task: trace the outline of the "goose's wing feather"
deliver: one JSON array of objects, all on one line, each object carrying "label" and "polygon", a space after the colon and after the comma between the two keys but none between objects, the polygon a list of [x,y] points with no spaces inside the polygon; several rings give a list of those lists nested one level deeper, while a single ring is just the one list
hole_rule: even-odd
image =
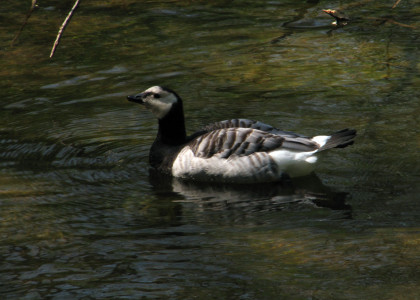
[{"label": "goose's wing feather", "polygon": [[231,120],[226,120],[209,124],[202,129],[203,132],[210,132],[214,130],[230,128],[248,128],[255,129],[270,133],[284,137],[289,137],[294,138],[299,137],[308,138],[305,136],[288,131],[283,131],[265,123],[258,121],[246,119],[229,119]]},{"label": "goose's wing feather", "polygon": [[247,156],[257,152],[269,152],[274,150],[285,149],[300,152],[306,152],[313,151],[319,148],[318,144],[308,139],[301,137],[295,137],[283,136],[252,128],[232,128],[231,127],[211,131],[200,136],[191,141],[187,146],[191,149],[195,157],[208,158],[217,155],[225,159],[235,156]]}]

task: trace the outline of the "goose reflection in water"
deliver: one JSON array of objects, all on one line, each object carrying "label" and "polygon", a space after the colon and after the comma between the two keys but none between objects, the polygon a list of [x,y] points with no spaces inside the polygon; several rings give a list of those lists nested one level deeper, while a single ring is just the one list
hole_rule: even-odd
[{"label": "goose reflection in water", "polygon": [[186,181],[166,175],[152,169],[149,170],[150,182],[153,187],[156,194],[167,197],[170,192],[175,202],[187,204],[194,204],[195,209],[215,211],[216,210],[238,210],[242,212],[250,212],[276,210],[298,210],[304,207],[311,207],[328,208],[332,210],[338,210],[345,211],[344,218],[351,218],[351,206],[345,203],[349,193],[335,191],[324,185],[318,177],[314,174],[302,178],[291,180],[286,180],[274,183],[252,184],[227,184]]}]

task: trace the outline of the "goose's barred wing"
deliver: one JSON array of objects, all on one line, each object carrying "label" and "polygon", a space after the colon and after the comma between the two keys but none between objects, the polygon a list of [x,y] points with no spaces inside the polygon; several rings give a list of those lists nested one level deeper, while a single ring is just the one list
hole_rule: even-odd
[{"label": "goose's barred wing", "polygon": [[218,122],[213,123],[206,126],[201,130],[205,132],[210,132],[214,130],[230,128],[248,128],[255,129],[281,136],[286,137],[293,137],[291,138],[300,137],[307,137],[305,136],[288,131],[283,131],[276,128],[272,126],[259,121],[257,121],[246,119],[229,119],[231,120],[226,120]]},{"label": "goose's barred wing", "polygon": [[303,152],[313,151],[319,148],[318,144],[308,139],[301,137],[285,137],[257,129],[247,128],[222,128],[224,129],[213,130],[198,137],[189,143],[188,146],[193,152],[195,157],[205,158],[209,158],[215,155],[219,155],[222,158],[226,159],[233,156],[247,156],[257,152],[268,152],[282,148],[294,151]]}]

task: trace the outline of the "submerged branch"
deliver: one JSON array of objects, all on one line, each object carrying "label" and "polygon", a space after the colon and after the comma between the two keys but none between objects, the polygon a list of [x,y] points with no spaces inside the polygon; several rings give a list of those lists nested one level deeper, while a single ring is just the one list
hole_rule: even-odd
[{"label": "submerged branch", "polygon": [[393,24],[398,26],[413,29],[417,29],[415,28],[417,27],[410,25],[395,21],[394,19],[389,17],[385,18],[379,18],[371,17],[367,17],[367,19],[375,20],[377,23],[374,25],[381,25],[387,23]]},{"label": "submerged branch", "polygon": [[416,29],[416,27],[411,25],[409,25],[402,23],[398,22],[391,18],[386,18],[386,22],[399,26],[412,29]]},{"label": "submerged branch", "polygon": [[24,28],[28,22],[29,19],[36,6],[37,0],[32,0],[32,2],[31,7],[26,16],[25,19],[18,32],[13,39],[11,43],[11,46],[13,46],[16,41],[19,37]]},{"label": "submerged branch", "polygon": [[81,0],[76,0],[71,10],[62,24],[60,28],[53,46],[50,54],[50,58],[52,58],[59,43],[64,30],[68,24],[72,16],[80,1]]},{"label": "submerged branch", "polygon": [[398,4],[399,4],[401,0],[397,0],[392,7],[393,10]]}]

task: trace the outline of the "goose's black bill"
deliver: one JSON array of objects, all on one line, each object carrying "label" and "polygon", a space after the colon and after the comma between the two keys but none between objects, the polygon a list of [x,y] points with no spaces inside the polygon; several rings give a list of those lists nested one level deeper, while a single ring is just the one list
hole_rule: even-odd
[{"label": "goose's black bill", "polygon": [[127,99],[131,102],[139,103],[140,104],[144,104],[144,102],[142,98],[143,98],[143,94],[142,93],[140,94],[127,96]]}]

